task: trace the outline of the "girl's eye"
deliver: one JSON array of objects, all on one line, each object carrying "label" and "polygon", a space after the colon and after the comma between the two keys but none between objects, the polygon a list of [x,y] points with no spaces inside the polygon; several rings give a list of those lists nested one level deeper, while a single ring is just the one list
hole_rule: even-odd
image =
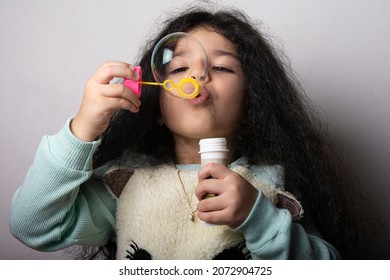
[{"label": "girl's eye", "polygon": [[214,65],[213,70],[215,70],[219,72],[234,73],[234,71],[228,68],[221,66],[215,66]]},{"label": "girl's eye", "polygon": [[169,74],[174,74],[187,71],[189,68],[187,67],[179,67],[175,68],[169,71]]}]

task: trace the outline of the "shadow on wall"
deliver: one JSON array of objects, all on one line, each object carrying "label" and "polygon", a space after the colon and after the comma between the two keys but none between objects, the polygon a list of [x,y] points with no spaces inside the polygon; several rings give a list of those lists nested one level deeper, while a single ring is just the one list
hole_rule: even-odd
[{"label": "shadow on wall", "polygon": [[376,237],[372,242],[373,259],[383,259],[390,260],[390,196],[390,188],[389,170],[385,170],[390,166],[390,155],[386,155],[386,150],[390,152],[390,147],[384,151],[376,150],[383,146],[380,145],[376,146],[371,143],[370,149],[364,149],[360,146],[356,153],[356,158],[360,157],[356,160],[354,165],[360,178],[368,197],[372,202],[373,207],[377,214],[379,228]]},{"label": "shadow on wall", "polygon": [[372,210],[375,215],[378,228],[373,240],[368,240],[372,253],[372,259],[381,259],[390,260],[390,174],[389,170],[390,162],[390,131],[386,131],[388,124],[383,120],[374,122],[376,124],[360,121],[363,117],[356,118],[353,122],[345,121],[349,118],[343,118],[339,116],[337,119],[343,121],[337,121],[337,127],[331,130],[341,142],[345,148],[344,152],[348,155],[348,162],[358,178],[360,179],[363,194],[370,204]]}]

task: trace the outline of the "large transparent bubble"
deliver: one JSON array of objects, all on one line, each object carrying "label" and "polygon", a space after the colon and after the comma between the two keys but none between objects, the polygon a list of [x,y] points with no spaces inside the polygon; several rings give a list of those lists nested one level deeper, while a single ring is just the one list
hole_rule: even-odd
[{"label": "large transparent bubble", "polygon": [[204,83],[207,76],[208,66],[208,61],[206,52],[200,42],[195,38],[187,33],[177,32],[168,35],[159,41],[152,54],[151,65],[153,75],[156,81],[167,93],[180,98],[190,99],[197,96]]}]

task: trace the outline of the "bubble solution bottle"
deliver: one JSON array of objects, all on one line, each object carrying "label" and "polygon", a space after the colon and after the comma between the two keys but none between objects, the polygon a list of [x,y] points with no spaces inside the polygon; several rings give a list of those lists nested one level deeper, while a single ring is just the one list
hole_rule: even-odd
[{"label": "bubble solution bottle", "polygon": [[[201,139],[199,143],[200,147],[201,165],[202,167],[209,163],[218,163],[222,164],[226,166],[228,165],[228,155],[227,142],[225,138],[204,138],[206,139]],[[206,194],[203,199],[207,199],[215,196],[215,194]],[[215,226],[208,223],[204,223],[204,225],[209,226]]]},{"label": "bubble solution bottle", "polygon": [[219,163],[224,165],[227,166],[228,155],[227,142],[225,138],[204,138],[206,139],[201,139],[199,143],[200,147],[201,163],[202,167],[206,165],[208,163]]},{"label": "bubble solution bottle", "polygon": [[[200,146],[201,164],[202,167],[209,163],[219,163],[227,166],[228,156],[227,142],[225,138],[206,138],[200,140],[199,144]],[[216,195],[211,194],[207,194],[204,198],[210,198]]]}]

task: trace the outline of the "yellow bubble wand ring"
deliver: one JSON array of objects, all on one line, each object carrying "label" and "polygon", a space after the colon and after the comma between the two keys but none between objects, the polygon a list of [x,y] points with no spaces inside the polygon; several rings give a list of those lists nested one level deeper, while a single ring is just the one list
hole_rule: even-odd
[{"label": "yellow bubble wand ring", "polygon": [[[165,80],[164,83],[152,82],[147,82],[139,81],[138,83],[146,85],[156,85],[161,86],[167,91],[171,91],[176,88],[178,89],[179,96],[182,98],[186,99],[190,99],[194,98],[199,94],[200,86],[198,82],[195,79],[188,77],[181,79],[178,85],[176,87],[176,84],[171,80]],[[187,83],[193,84],[192,85],[194,89],[191,93],[187,93],[183,90],[183,86]]]},{"label": "yellow bubble wand ring", "polygon": [[[167,92],[171,92],[177,88],[179,94],[172,94],[175,96],[185,99],[191,99],[196,97],[199,93],[201,87],[198,81],[191,77],[186,77],[180,80],[179,84],[177,85],[170,79],[166,80],[162,83],[154,82],[148,82],[142,81],[142,74],[141,67],[137,66],[134,66],[134,71],[138,73],[141,81],[135,81],[127,79],[124,79],[124,85],[129,88],[139,97],[141,93],[141,85],[153,85],[162,86]],[[193,91],[190,93],[185,92],[183,88],[188,83],[193,86]]]}]

